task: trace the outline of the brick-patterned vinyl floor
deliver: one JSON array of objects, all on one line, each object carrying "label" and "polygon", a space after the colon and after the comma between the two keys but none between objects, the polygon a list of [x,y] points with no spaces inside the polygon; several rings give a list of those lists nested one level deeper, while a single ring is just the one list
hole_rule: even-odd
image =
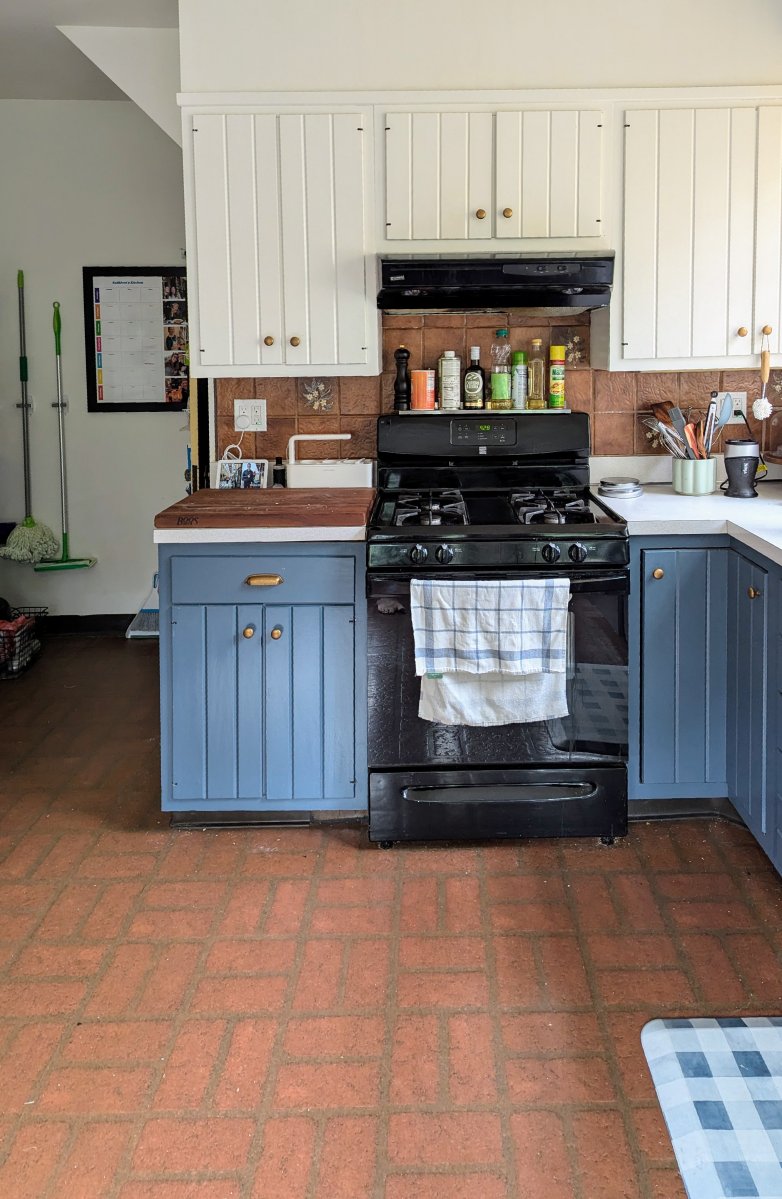
[{"label": "brick-patterned vinyl floor", "polygon": [[624,843],[609,849],[589,840],[377,850],[359,828],[171,831],[157,811],[156,645],[86,638],[53,640],[27,677],[0,684],[0,1195],[9,1199],[579,1199],[672,1199],[683,1195],[638,1038],[645,1021],[661,1015],[778,1013],[782,1010],[782,884],[748,834],[722,822],[636,825]]}]

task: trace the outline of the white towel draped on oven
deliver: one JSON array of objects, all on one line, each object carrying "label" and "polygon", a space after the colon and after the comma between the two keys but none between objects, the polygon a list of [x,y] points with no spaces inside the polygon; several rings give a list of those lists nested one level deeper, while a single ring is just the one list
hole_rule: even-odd
[{"label": "white towel draped on oven", "polygon": [[554,719],[568,714],[566,689],[567,627],[570,590],[568,579],[537,579],[525,581],[495,580],[491,581],[415,580],[411,581],[411,613],[415,645],[416,674],[422,676],[419,717],[442,724],[486,726]]}]

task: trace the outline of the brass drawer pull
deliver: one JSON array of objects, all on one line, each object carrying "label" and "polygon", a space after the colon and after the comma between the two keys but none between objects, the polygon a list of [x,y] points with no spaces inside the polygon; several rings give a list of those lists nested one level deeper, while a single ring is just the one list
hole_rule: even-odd
[{"label": "brass drawer pull", "polygon": [[274,339],[271,335],[264,337],[264,345],[271,347],[274,343]]},{"label": "brass drawer pull", "polygon": [[664,570],[661,568],[656,568],[652,573],[654,578],[658,580],[664,578]]},{"label": "brass drawer pull", "polygon": [[513,214],[513,210],[508,207],[504,208],[502,213],[503,217],[507,219],[511,218]]},{"label": "brass drawer pull", "polygon": [[747,587],[747,594],[749,598],[753,600],[761,596],[761,591],[751,586]]},{"label": "brass drawer pull", "polygon": [[290,345],[297,348],[300,344],[300,338],[297,336],[292,336],[290,339]]},{"label": "brass drawer pull", "polygon": [[479,208],[475,214],[476,218],[481,220],[485,219],[486,215],[486,210]]},{"label": "brass drawer pull", "polygon": [[276,586],[282,584],[284,581],[282,576],[278,574],[257,574],[248,576],[245,580],[245,584],[249,586],[255,587]]},{"label": "brass drawer pull", "polygon": [[249,625],[243,629],[243,634],[242,634],[245,639],[250,639],[254,636],[255,632],[255,626]]},{"label": "brass drawer pull", "polygon": [[275,626],[271,631],[270,637],[274,640],[278,640],[282,637],[283,631],[280,626]]}]

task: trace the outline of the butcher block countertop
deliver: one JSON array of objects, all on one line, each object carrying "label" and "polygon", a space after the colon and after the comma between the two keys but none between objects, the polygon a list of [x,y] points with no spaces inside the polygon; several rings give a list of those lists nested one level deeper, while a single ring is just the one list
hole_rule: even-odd
[{"label": "butcher block countertop", "polygon": [[176,503],[155,516],[154,542],[159,543],[190,543],[341,541],[364,541],[367,520],[375,495],[373,488],[296,489],[274,488],[261,490],[205,489]]}]

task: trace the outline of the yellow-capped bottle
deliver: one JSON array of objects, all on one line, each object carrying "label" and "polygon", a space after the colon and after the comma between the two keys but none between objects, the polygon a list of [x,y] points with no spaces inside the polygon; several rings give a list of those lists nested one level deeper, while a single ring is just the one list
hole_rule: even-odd
[{"label": "yellow-capped bottle", "polygon": [[534,338],[531,344],[531,351],[528,366],[528,394],[526,406],[528,410],[544,410],[546,406],[546,363],[542,346],[542,339]]},{"label": "yellow-capped bottle", "polygon": [[565,398],[565,368],[566,350],[565,346],[551,345],[549,352],[549,379],[548,408],[553,409],[564,409],[566,405]]}]

